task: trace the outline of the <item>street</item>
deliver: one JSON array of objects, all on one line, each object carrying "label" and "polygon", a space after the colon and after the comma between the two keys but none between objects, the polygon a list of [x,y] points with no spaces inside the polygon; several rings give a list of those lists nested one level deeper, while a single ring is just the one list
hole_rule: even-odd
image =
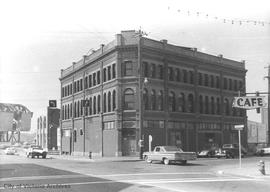
[{"label": "street", "polygon": [[[0,169],[0,189],[6,191],[87,191],[98,191],[107,192],[128,191],[176,191],[180,192],[219,191],[243,191],[247,192],[249,191],[264,192],[270,189],[270,179],[269,175],[261,176],[236,175],[219,171],[225,169],[225,167],[237,167],[238,163],[238,159],[217,159],[213,158],[207,159],[199,159],[190,162],[186,165],[177,164],[167,165],[167,166],[157,162],[151,164],[135,159],[126,160],[100,161],[94,162],[85,160],[81,161],[77,160],[67,160],[54,158],[40,159],[32,159],[17,155],[0,155],[1,160]],[[270,161],[269,157],[248,157],[243,160],[243,167],[247,164],[256,165],[259,159],[263,158],[265,162]]]}]

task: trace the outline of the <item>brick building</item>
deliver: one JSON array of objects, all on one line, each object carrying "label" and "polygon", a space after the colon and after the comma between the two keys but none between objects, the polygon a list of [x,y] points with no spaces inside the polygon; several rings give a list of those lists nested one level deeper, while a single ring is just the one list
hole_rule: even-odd
[{"label": "brick building", "polygon": [[[70,154],[83,155],[91,151],[94,156],[105,156],[138,155],[140,150],[138,143],[140,139],[144,139],[144,150],[148,150],[148,139],[150,134],[153,138],[152,145],[177,145],[188,151],[197,151],[214,144],[219,145],[238,141],[237,131],[232,130],[235,124],[247,124],[246,110],[232,108],[232,100],[239,90],[245,93],[245,81],[246,71],[244,62],[239,62],[223,58],[222,55],[214,56],[199,52],[194,48],[183,47],[169,44],[166,40],[158,41],[143,37],[134,31],[122,31],[121,34],[117,34],[112,42],[99,48],[61,72],[61,107],[62,151]],[[247,143],[247,133],[246,128],[242,133],[243,146]]]}]

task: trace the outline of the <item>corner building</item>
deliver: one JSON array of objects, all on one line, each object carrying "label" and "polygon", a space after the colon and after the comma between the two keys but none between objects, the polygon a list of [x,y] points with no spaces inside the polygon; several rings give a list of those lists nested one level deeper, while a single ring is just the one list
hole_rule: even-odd
[{"label": "corner building", "polygon": [[[77,155],[88,155],[90,151],[92,156],[122,156],[139,155],[140,148],[138,144],[140,139],[144,140],[143,150],[148,151],[149,134],[153,137],[152,148],[156,145],[174,145],[182,147],[185,151],[198,151],[213,145],[221,145],[225,143],[238,143],[237,131],[233,129],[234,125],[239,124],[247,125],[247,119],[245,110],[232,108],[232,100],[239,92],[245,92],[245,78],[246,74],[245,63],[226,59],[222,55],[214,56],[199,52],[194,48],[183,47],[169,44],[166,40],[158,41],[142,37],[134,31],[122,31],[121,34],[117,34],[112,42],[99,48],[61,72],[61,125],[62,135],[61,139],[62,153]],[[242,132],[242,145],[247,146],[247,132],[246,127]]]}]

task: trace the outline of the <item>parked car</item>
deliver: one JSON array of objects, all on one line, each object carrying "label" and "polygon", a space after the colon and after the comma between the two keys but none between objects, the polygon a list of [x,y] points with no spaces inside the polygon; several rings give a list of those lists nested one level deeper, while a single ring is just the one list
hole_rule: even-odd
[{"label": "parked car", "polygon": [[[216,157],[219,158],[225,157],[226,158],[233,158],[239,156],[239,145],[237,144],[224,144],[221,149],[217,152]],[[241,157],[243,157],[247,154],[247,150],[243,147],[241,145]]]},{"label": "parked car", "polygon": [[258,144],[257,148],[256,149],[255,155],[261,156],[270,155],[270,147],[268,146],[266,145],[268,144]]},{"label": "parked car", "polygon": [[6,155],[15,155],[16,151],[16,149],[12,147],[9,147],[5,149],[4,152]]},{"label": "parked car", "polygon": [[144,151],[143,156],[146,162],[150,163],[153,161],[160,161],[164,163],[166,165],[170,164],[172,162],[182,162],[180,163],[186,164],[188,160],[195,160],[196,158],[196,153],[194,152],[183,152],[183,150],[175,146],[156,146],[152,152],[145,152]]},{"label": "parked car", "polygon": [[47,155],[47,151],[45,150],[40,146],[32,146],[29,148],[28,149],[26,153],[27,157],[31,157],[32,158],[36,157],[40,158],[38,157],[46,158]]},{"label": "parked car", "polygon": [[197,157],[200,158],[204,157],[208,158],[212,157],[216,157],[216,153],[218,152],[218,148],[216,147],[211,147],[213,148],[205,149],[203,150],[198,153]]}]

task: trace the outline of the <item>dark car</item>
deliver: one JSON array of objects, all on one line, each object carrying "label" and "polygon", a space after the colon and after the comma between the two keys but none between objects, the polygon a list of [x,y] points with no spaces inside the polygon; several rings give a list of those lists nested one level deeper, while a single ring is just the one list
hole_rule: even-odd
[{"label": "dark car", "polygon": [[269,146],[266,144],[258,144],[256,148],[256,150],[255,155],[260,156],[270,155],[270,146]]},{"label": "dark car", "polygon": [[[217,154],[216,155],[217,158],[225,157],[226,158],[231,158],[238,157],[239,155],[239,145],[237,144],[224,144]],[[247,154],[247,150],[243,147],[241,145],[241,157],[243,157]]]}]

